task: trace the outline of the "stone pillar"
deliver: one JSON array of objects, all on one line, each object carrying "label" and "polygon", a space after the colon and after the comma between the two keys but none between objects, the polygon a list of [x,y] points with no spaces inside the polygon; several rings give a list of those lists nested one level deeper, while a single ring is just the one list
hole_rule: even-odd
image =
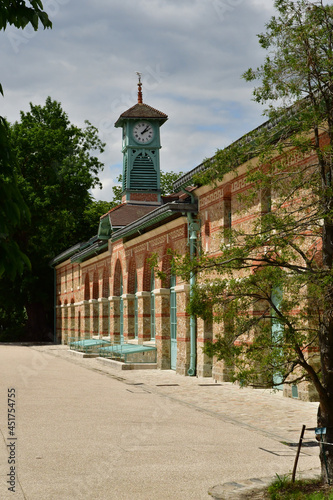
[{"label": "stone pillar", "polygon": [[[223,382],[228,382],[231,380],[230,373],[230,369],[223,360],[217,360],[217,356],[214,356],[213,359],[212,376],[216,381]],[[225,325],[222,323],[217,323],[213,322],[213,337],[214,339],[221,335],[223,336],[223,333]]]},{"label": "stone pillar", "polygon": [[62,343],[62,313],[63,307],[59,305],[60,306],[56,306],[56,342],[61,343]]},{"label": "stone pillar", "polygon": [[98,301],[98,308],[99,314],[98,312],[99,320],[99,336],[100,338],[105,337],[109,335],[109,300],[106,298],[99,298]]},{"label": "stone pillar", "polygon": [[68,339],[68,340],[76,338],[75,331],[75,306],[72,302],[70,305],[69,312],[69,335],[70,339]]},{"label": "stone pillar", "polygon": [[154,290],[155,298],[155,331],[156,329],[155,339],[157,351],[157,367],[160,369],[170,369],[170,289],[162,288]]},{"label": "stone pillar", "polygon": [[177,361],[176,372],[182,375],[186,375],[190,365],[190,316],[187,309],[190,297],[190,285],[188,284],[174,286],[174,289],[176,293],[177,303]]},{"label": "stone pillar", "polygon": [[90,305],[89,301],[84,300],[86,301],[82,301],[82,308],[81,325],[81,329],[82,335],[81,333],[81,338],[88,339],[90,338]]},{"label": "stone pillar", "polygon": [[137,293],[138,303],[138,343],[141,344],[146,341],[149,341],[151,337],[150,330],[150,292],[143,291]]},{"label": "stone pillar", "polygon": [[120,297],[118,296],[111,296],[110,298],[109,296],[110,308],[110,336],[111,342],[116,343],[120,343]]},{"label": "stone pillar", "polygon": [[83,324],[84,309],[83,308],[83,301],[75,303],[75,337],[79,338],[84,337]]},{"label": "stone pillar", "polygon": [[213,326],[212,321],[208,320],[204,320],[200,318],[197,318],[197,375],[201,377],[212,377],[212,365],[213,359],[209,357],[203,352],[203,348],[208,341],[212,341],[213,337]]},{"label": "stone pillar", "polygon": [[90,335],[91,339],[94,336],[98,336],[99,332],[99,319],[98,315],[99,311],[98,305],[99,305],[97,299],[91,299],[89,300],[90,308]]},{"label": "stone pillar", "polygon": [[135,338],[134,317],[134,308],[135,294],[122,294],[123,304],[123,323],[124,341],[130,340]]},{"label": "stone pillar", "polygon": [[69,305],[65,304],[61,306],[62,312],[61,331],[61,343],[66,345],[68,342],[68,306]]}]

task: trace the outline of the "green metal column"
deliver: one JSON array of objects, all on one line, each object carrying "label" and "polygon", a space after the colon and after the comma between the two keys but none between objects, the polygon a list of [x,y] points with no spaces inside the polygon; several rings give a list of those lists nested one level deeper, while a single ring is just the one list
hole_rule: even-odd
[{"label": "green metal column", "polygon": [[123,317],[123,296],[122,298],[123,292],[123,281],[122,276],[121,274],[120,283],[120,298],[119,313],[120,315],[119,320],[120,338],[120,342],[122,343],[124,342],[123,327],[124,318]]},{"label": "green metal column", "polygon": [[153,291],[155,288],[155,281],[154,270],[153,268],[151,272],[150,301],[150,316],[151,320],[150,324],[151,328],[150,327],[151,335],[151,340],[155,340],[155,334],[156,330],[155,323],[155,296]]},{"label": "green metal column", "polygon": [[[276,312],[272,308],[272,324],[271,331],[272,341],[278,344],[283,342],[284,331],[284,327],[277,318]],[[283,292],[281,288],[276,287],[272,290],[271,299],[275,307],[279,308],[283,296]],[[283,390],[283,379],[280,373],[275,372],[273,375],[273,380],[274,388],[278,390]],[[279,351],[279,347],[275,348]]]},{"label": "green metal column", "polygon": [[171,274],[170,285],[170,343],[171,341],[170,359],[171,369],[175,370],[177,365],[177,298],[175,289],[176,281],[176,276]]},{"label": "green metal column", "polygon": [[[194,315],[191,315],[190,320],[190,366],[187,372],[189,376],[194,376],[196,373],[196,319]],[[197,247],[197,233],[200,228],[200,224],[193,219],[193,214],[189,212],[188,216],[189,228],[189,238],[190,254],[191,258],[196,255]],[[196,282],[196,278],[194,273],[192,272],[190,276],[190,297],[192,297],[193,292],[193,288]]]},{"label": "green metal column", "polygon": [[135,339],[138,339],[138,303],[137,290],[137,274],[135,274],[135,280],[134,291],[135,295],[134,302],[134,325]]}]

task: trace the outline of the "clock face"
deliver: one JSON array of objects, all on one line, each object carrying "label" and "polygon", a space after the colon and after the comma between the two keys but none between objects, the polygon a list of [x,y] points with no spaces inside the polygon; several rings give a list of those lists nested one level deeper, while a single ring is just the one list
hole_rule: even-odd
[{"label": "clock face", "polygon": [[144,144],[148,143],[153,139],[154,135],[154,131],[152,125],[147,122],[139,122],[134,126],[133,131],[133,135],[135,140],[139,143]]}]

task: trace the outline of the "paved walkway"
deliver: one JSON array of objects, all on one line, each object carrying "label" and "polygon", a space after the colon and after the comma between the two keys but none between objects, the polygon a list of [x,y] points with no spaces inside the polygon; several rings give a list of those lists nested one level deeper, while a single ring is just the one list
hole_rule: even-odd
[{"label": "paved walkway", "polygon": [[[0,427],[4,441],[0,449],[0,499],[53,500],[90,499],[141,500],[207,500],[209,491],[218,498],[223,498],[219,485],[226,482],[240,484],[244,478],[258,479],[291,472],[294,463],[295,449],[302,425],[315,428],[317,404],[284,398],[281,394],[263,390],[241,389],[229,383],[214,384],[212,379],[179,376],[172,371],[147,370],[119,371],[95,359],[83,359],[70,353],[65,346],[43,346],[23,347],[2,345],[0,349]],[[7,423],[7,391],[14,387],[16,395],[15,494],[8,491],[10,439]],[[319,468],[318,447],[312,447],[315,433],[307,432],[308,446],[303,448],[298,469],[312,475]]]}]

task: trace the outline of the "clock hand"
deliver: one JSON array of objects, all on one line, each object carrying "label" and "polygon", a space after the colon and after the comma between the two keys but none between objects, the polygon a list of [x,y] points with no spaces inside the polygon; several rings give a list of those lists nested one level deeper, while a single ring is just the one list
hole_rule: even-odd
[{"label": "clock hand", "polygon": [[149,129],[148,125],[141,133],[142,136],[148,129],[149,131]]}]

